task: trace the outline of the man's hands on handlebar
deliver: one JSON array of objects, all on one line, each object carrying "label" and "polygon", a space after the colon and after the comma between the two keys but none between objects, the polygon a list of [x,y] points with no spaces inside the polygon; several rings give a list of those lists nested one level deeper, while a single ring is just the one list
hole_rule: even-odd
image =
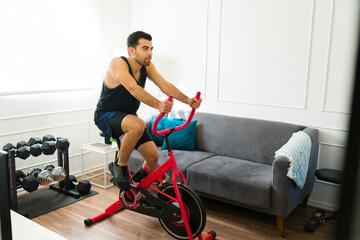
[{"label": "man's hands on handlebar", "polygon": [[[155,118],[152,129],[154,135],[158,136],[168,134],[185,128],[188,126],[194,115],[196,108],[200,106],[201,102],[202,101],[200,97],[201,93],[199,92],[197,92],[196,96],[193,98],[188,100],[188,104],[191,106],[193,106],[189,116],[183,125],[177,126],[171,129],[166,129],[159,131],[157,131],[157,126],[159,121],[165,114],[166,113],[162,112]],[[173,97],[171,96],[165,101],[172,103]],[[160,102],[163,103],[165,102]]]},{"label": "man's hands on handlebar", "polygon": [[170,112],[174,103],[171,101],[165,100],[159,103],[161,104],[159,105],[158,109],[160,113],[164,113],[166,114]]},{"label": "man's hands on handlebar", "polygon": [[196,97],[194,97],[190,99],[189,106],[192,108],[199,108],[200,105],[202,101],[201,97],[200,99],[200,96],[198,100]]},{"label": "man's hands on handlebar", "polygon": [[[164,113],[166,114],[170,112],[172,108],[173,104],[173,102],[168,100],[163,100],[165,101],[160,102],[158,109],[160,113]],[[192,108],[199,108],[200,104],[201,105],[202,100],[199,96],[199,99],[198,99],[195,97],[192,98],[188,100],[188,105]]]}]

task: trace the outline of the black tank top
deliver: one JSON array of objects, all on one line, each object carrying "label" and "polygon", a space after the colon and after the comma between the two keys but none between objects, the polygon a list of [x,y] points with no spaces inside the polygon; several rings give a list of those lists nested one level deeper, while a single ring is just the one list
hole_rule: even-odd
[{"label": "black tank top", "polygon": [[[103,83],[101,94],[97,104],[97,107],[95,111],[94,120],[96,124],[102,114],[106,112],[115,111],[123,112],[136,115],[136,113],[139,107],[140,103],[136,98],[132,96],[128,90],[121,84],[114,88],[108,88],[105,84],[105,80]],[[144,66],[140,69],[140,73],[139,82],[136,81],[129,63],[125,57],[121,57],[127,64],[129,68],[129,72],[136,82],[140,86],[144,89],[147,76],[146,66]]]}]

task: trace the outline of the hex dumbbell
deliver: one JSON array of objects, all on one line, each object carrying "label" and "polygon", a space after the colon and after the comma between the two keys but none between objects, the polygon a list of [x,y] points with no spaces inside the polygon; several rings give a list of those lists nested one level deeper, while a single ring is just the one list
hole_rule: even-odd
[{"label": "hex dumbbell", "polygon": [[21,159],[25,159],[29,157],[30,155],[30,150],[25,147],[21,147],[17,148],[13,145],[14,144],[8,143],[3,148],[4,151],[8,152],[13,150],[14,152],[15,150],[15,156],[21,158]]},{"label": "hex dumbbell", "polygon": [[19,149],[19,148],[23,147],[29,151],[32,156],[36,157],[40,155],[41,155],[42,151],[41,147],[37,144],[29,144],[25,141],[22,141],[18,142],[16,147]]},{"label": "hex dumbbell", "polygon": [[36,178],[36,177],[32,175],[26,176],[22,171],[18,170],[16,172],[16,182],[17,188],[23,188],[27,191],[30,192],[32,192],[38,189],[39,185],[39,183]]},{"label": "hex dumbbell", "polygon": [[30,138],[28,142],[28,145],[33,146],[37,146],[40,148],[41,148],[43,154],[46,155],[53,155],[56,150],[56,143],[55,138],[51,135],[45,135],[42,140],[40,138],[34,137]]},{"label": "hex dumbbell", "polygon": [[68,150],[70,144],[68,140],[69,139],[59,137],[58,139],[57,137],[56,145],[56,149],[57,149],[62,152],[66,152],[64,151]]},{"label": "hex dumbbell", "polygon": [[91,187],[91,183],[87,180],[82,180],[78,182],[77,181],[76,177],[72,175],[69,176],[70,182],[70,189],[72,189],[76,187],[77,191],[81,194],[86,194],[90,192]]}]

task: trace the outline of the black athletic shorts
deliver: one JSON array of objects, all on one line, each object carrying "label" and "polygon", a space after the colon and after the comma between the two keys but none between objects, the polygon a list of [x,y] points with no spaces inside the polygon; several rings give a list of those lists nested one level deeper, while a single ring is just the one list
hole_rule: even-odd
[{"label": "black athletic shorts", "polygon": [[[108,122],[112,129],[112,136],[115,140],[124,134],[123,130],[122,132],[121,123],[123,119],[123,118],[130,114],[127,113],[119,112],[118,113],[108,120]],[[152,141],[152,139],[149,134],[146,128],[145,128],[143,134],[137,143],[135,147],[136,150],[140,145],[141,145],[147,142]]]}]

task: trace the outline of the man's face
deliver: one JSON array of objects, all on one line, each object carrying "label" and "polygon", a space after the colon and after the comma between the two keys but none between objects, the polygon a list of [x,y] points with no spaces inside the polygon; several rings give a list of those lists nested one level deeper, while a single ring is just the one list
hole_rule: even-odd
[{"label": "man's face", "polygon": [[134,58],[136,62],[143,66],[149,66],[151,61],[152,55],[153,46],[151,41],[144,39],[139,39],[139,44],[136,46],[135,51]]}]

